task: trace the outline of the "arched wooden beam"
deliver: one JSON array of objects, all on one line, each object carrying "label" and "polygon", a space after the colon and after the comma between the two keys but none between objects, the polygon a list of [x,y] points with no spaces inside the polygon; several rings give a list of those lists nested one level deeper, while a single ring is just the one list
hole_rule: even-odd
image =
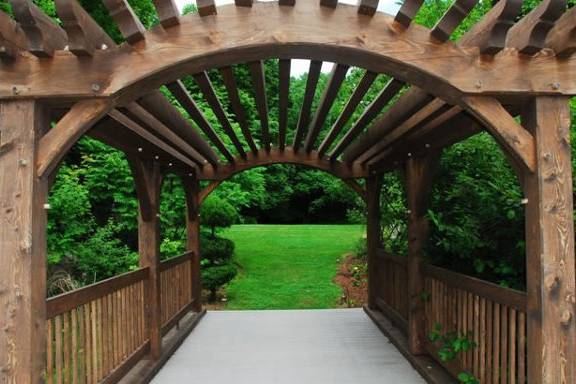
[{"label": "arched wooden beam", "polygon": [[198,172],[198,176],[200,180],[220,180],[228,178],[235,174],[245,170],[257,167],[280,163],[296,164],[321,170],[340,178],[358,178],[367,176],[366,169],[356,164],[350,166],[337,162],[332,162],[325,158],[320,158],[315,151],[308,153],[301,151],[295,152],[292,147],[287,147],[282,151],[275,148],[271,149],[268,154],[256,156],[252,153],[248,153],[246,159],[240,157],[236,159],[235,163],[228,163],[215,167],[208,165]]},{"label": "arched wooden beam", "polygon": [[502,105],[498,100],[487,97],[467,97],[462,100],[463,104],[472,115],[478,119],[503,147],[513,157],[529,171],[533,173],[536,168],[536,153],[534,137],[515,120]]},{"label": "arched wooden beam", "polygon": [[43,177],[50,174],[57,166],[69,149],[75,144],[77,140],[113,108],[112,104],[109,100],[103,99],[97,99],[93,100],[86,100],[76,103],[66,115],[51,129],[40,139],[38,147],[37,164],[37,173],[38,177]]},{"label": "arched wooden beam", "polygon": [[[372,18],[358,17],[356,8],[342,5],[331,11],[322,10],[315,2],[296,2],[295,7],[281,7],[271,2],[258,2],[250,9],[232,6],[219,7],[218,16],[201,18],[197,15],[182,16],[180,27],[165,30],[158,26],[145,33],[146,44],[134,44],[133,51],[124,49],[100,53],[86,63],[81,63],[72,55],[61,54],[51,60],[50,65],[29,57],[23,58],[17,74],[0,62],[0,98],[32,97],[67,98],[89,98],[95,95],[122,97],[128,102],[163,85],[191,73],[197,73],[211,68],[274,58],[299,58],[330,61],[363,68],[379,73],[386,73],[401,81],[408,82],[429,91],[451,103],[456,103],[463,93],[491,95],[546,94],[576,94],[576,57],[561,61],[545,54],[526,61],[515,52],[503,52],[489,61],[482,60],[477,51],[463,49],[450,42],[440,44],[429,41],[429,29],[415,25],[399,31],[393,27],[394,22],[390,16],[378,12]],[[259,25],[259,33],[254,34],[253,25]],[[14,85],[18,85],[19,95],[13,93]]]},{"label": "arched wooden beam", "polygon": [[362,198],[364,202],[367,202],[367,192],[364,186],[360,185],[356,179],[342,179],[342,182],[348,186],[354,191]]},{"label": "arched wooden beam", "polygon": [[216,180],[211,182],[208,186],[202,189],[199,194],[199,203],[202,204],[207,197],[219,186],[221,185],[221,183],[225,180]]}]

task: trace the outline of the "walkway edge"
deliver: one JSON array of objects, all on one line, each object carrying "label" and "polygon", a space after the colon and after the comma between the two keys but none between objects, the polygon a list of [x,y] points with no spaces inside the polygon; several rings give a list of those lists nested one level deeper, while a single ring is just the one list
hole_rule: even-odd
[{"label": "walkway edge", "polygon": [[197,325],[206,313],[206,309],[202,311],[185,316],[180,322],[179,328],[175,327],[164,336],[162,343],[162,348],[163,352],[160,358],[156,361],[146,358],[140,361],[135,367],[130,370],[128,374],[117,383],[122,384],[146,384],[150,382],[180,346]]},{"label": "walkway edge", "polygon": [[407,340],[403,333],[390,322],[380,311],[373,310],[365,306],[363,308],[365,312],[380,330],[428,383],[433,384],[457,384],[458,382],[448,372],[429,356],[425,355],[419,356],[414,356],[409,352]]}]

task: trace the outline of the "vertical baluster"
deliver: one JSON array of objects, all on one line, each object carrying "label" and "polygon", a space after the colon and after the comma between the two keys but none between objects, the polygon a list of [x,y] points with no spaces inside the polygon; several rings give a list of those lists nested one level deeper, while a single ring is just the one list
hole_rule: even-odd
[{"label": "vertical baluster", "polygon": [[61,315],[55,316],[55,355],[56,377],[56,384],[63,384],[63,363],[62,358],[63,360],[62,339],[62,319]]},{"label": "vertical baluster", "polygon": [[86,383],[92,383],[92,352],[91,344],[92,346],[91,337],[91,326],[90,321],[91,317],[90,310],[90,304],[86,304],[84,307],[84,329],[85,333],[84,344],[84,349],[86,358],[85,363],[85,367]]},{"label": "vertical baluster", "polygon": [[507,384],[508,362],[508,307],[502,304],[501,309],[501,363],[501,367],[500,384]]},{"label": "vertical baluster", "polygon": [[110,366],[108,358],[108,327],[107,304],[107,296],[103,296],[101,300],[102,313],[101,320],[102,346],[101,344],[102,354],[102,363],[103,369],[102,367],[103,376],[106,376],[110,371]]},{"label": "vertical baluster", "polygon": [[479,347],[479,355],[480,359],[479,366],[479,373],[478,378],[481,383],[485,382],[486,372],[486,309],[486,300],[483,296],[480,299],[480,323],[479,330],[480,334],[479,339],[480,344]]},{"label": "vertical baluster", "polygon": [[474,323],[473,327],[474,331],[473,336],[474,345],[473,350],[473,373],[475,377],[479,377],[480,373],[480,367],[479,369],[480,361],[480,354],[479,356],[480,348],[479,346],[480,342],[480,333],[479,335],[480,327],[480,319],[479,296],[474,294]]},{"label": "vertical baluster", "polygon": [[[470,292],[468,292],[468,337],[474,339],[474,295]],[[467,369],[472,373],[474,369],[474,349],[469,350],[467,356],[468,354],[467,363]]]},{"label": "vertical baluster", "polygon": [[516,317],[517,319],[516,312],[515,308],[510,308],[509,329],[509,383],[514,384],[516,383]]},{"label": "vertical baluster", "polygon": [[49,318],[46,323],[47,343],[47,367],[46,380],[47,384],[53,384],[54,380],[54,370],[53,366],[54,364],[54,360],[53,353],[54,355],[53,347],[54,343],[53,326],[52,324],[53,320]]},{"label": "vertical baluster", "polygon": [[92,382],[97,384],[99,380],[98,369],[98,361],[99,357],[98,352],[98,345],[97,318],[97,305],[95,300],[90,303],[91,309],[90,323],[91,325],[91,334],[92,348],[91,352],[92,360]]},{"label": "vertical baluster", "polygon": [[494,338],[493,367],[493,384],[498,384],[500,375],[500,315],[501,317],[500,304],[495,302],[493,312],[494,316],[493,329]]},{"label": "vertical baluster", "polygon": [[72,362],[71,360],[72,365],[71,369],[72,369],[72,384],[78,384],[78,326],[77,315],[78,311],[76,308],[71,311],[71,354]]},{"label": "vertical baluster", "polygon": [[518,384],[526,384],[526,320],[524,312],[519,312],[518,315]]},{"label": "vertical baluster", "polygon": [[487,325],[486,340],[486,367],[485,382],[489,384],[492,380],[493,345],[493,302],[489,300],[486,303],[486,321]]}]

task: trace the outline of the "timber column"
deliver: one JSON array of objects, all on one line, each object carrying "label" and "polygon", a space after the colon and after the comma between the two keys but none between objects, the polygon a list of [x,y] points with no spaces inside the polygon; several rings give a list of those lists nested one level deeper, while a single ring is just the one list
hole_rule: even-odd
[{"label": "timber column", "polygon": [[570,118],[569,99],[564,97],[537,97],[529,103],[523,115],[523,125],[534,135],[536,151],[536,172],[524,171],[524,184],[527,201],[526,212],[527,291],[528,371],[528,383],[576,383],[575,273],[571,151],[570,140]]},{"label": "timber column", "polygon": [[425,332],[424,306],[421,295],[424,289],[424,277],[422,271],[423,250],[429,236],[429,225],[426,215],[434,174],[440,156],[436,154],[425,158],[410,158],[406,164],[404,183],[407,197],[408,217],[407,229],[408,233],[408,262],[407,266],[409,306],[408,319],[408,337],[410,352],[415,355],[420,355],[426,353],[424,346],[426,337]]},{"label": "timber column", "polygon": [[380,203],[380,193],[382,185],[382,174],[377,174],[366,179],[366,194],[367,216],[367,253],[368,275],[368,307],[373,310],[378,308],[377,303],[377,299],[380,288],[383,282],[379,280],[379,275],[378,271],[379,267],[378,252],[381,245]]},{"label": "timber column", "polygon": [[187,230],[187,251],[192,252],[191,267],[191,285],[192,289],[191,296],[193,303],[192,308],[194,312],[202,312],[202,299],[201,294],[202,286],[201,282],[200,249],[200,240],[199,236],[200,230],[200,203],[199,196],[200,188],[198,179],[195,176],[192,180],[188,180],[183,183],[185,191],[187,208],[186,220]]},{"label": "timber column", "polygon": [[162,174],[159,163],[151,160],[131,159],[130,163],[132,167],[139,201],[138,235],[140,267],[149,267],[149,277],[146,287],[147,322],[150,341],[150,354],[153,359],[158,359],[161,354],[161,343],[162,339],[161,328],[160,273],[160,230],[159,215]]},{"label": "timber column", "polygon": [[37,149],[40,138],[49,126],[49,119],[43,108],[35,101],[0,101],[0,305],[0,383],[37,384],[44,379],[46,363],[46,208],[48,181],[37,177]]}]

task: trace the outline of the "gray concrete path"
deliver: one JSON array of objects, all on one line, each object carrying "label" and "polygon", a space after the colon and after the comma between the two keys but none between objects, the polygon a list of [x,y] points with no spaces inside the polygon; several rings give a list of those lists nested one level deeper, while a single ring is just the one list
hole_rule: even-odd
[{"label": "gray concrete path", "polygon": [[227,311],[207,313],[193,332],[171,358],[152,382],[156,384],[203,383],[208,384],[359,384],[402,384],[425,383],[421,377],[377,328],[361,309],[344,309],[340,310],[274,311]]}]

